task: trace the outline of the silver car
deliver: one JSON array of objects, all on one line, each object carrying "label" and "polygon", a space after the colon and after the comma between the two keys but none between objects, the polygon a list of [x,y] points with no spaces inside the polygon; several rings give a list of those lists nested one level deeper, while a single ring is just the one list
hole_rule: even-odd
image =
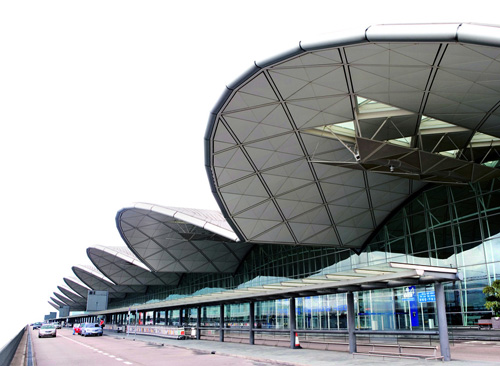
[{"label": "silver car", "polygon": [[101,336],[103,335],[103,331],[99,324],[95,323],[85,323],[81,325],[81,331],[80,335],[85,336],[90,336],[94,335],[97,336]]},{"label": "silver car", "polygon": [[56,329],[55,325],[51,324],[43,324],[38,330],[38,336],[39,338],[46,337],[56,337],[57,330]]}]

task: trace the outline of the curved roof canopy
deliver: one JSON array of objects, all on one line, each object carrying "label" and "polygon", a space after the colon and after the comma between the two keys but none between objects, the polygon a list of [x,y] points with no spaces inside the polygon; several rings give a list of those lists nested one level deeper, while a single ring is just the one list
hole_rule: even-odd
[{"label": "curved roof canopy", "polygon": [[470,24],[434,24],[430,25],[382,25],[316,42],[301,42],[297,49],[259,63],[229,86],[212,112],[206,135],[206,165],[212,189],[228,221],[243,242],[322,245],[361,249],[375,231],[397,207],[428,183],[465,184],[500,176],[500,170],[494,168],[500,157],[500,67],[500,28]]},{"label": "curved roof canopy", "polygon": [[155,206],[150,204],[138,203],[132,207],[123,209],[117,213],[116,221],[119,232],[127,245],[141,261],[153,271],[160,272],[193,273],[231,273],[235,271],[239,264],[251,247],[250,244],[236,242],[237,238],[220,212],[214,211]]},{"label": "curved roof canopy", "polygon": [[52,302],[53,301],[48,301],[48,303],[58,311],[60,310],[60,307]]},{"label": "curved roof canopy", "polygon": [[87,297],[83,297],[71,290],[67,287],[63,286],[57,286],[58,290],[66,297],[72,300],[74,303],[82,305],[86,305],[87,301]]},{"label": "curved roof canopy", "polygon": [[60,300],[57,299],[53,297],[50,297],[50,298],[54,304],[58,305],[61,308],[66,306],[70,306]]},{"label": "curved roof canopy", "polygon": [[92,289],[90,288],[86,285],[79,279],[76,277],[73,276],[69,277],[64,277],[63,279],[70,289],[71,289],[76,293],[86,300],[88,296],[88,291]]},{"label": "curved roof canopy", "polygon": [[100,291],[108,291],[109,295],[109,298],[124,297],[126,293],[145,293],[146,289],[146,286],[135,286],[117,285],[101,274],[94,266],[79,265],[81,266],[73,266],[72,269],[76,276],[84,283],[93,290]]},{"label": "curved roof canopy", "polygon": [[151,286],[155,285],[162,286],[174,286],[178,284],[180,279],[180,275],[175,273],[152,272],[141,262],[134,255],[127,247],[104,247],[99,246],[86,249],[88,256],[94,265],[106,276],[116,284],[121,285],[142,285]]},{"label": "curved roof canopy", "polygon": [[83,302],[76,302],[71,299],[60,294],[56,292],[52,293],[56,296],[56,298],[70,307],[71,311],[81,311],[86,309],[86,302],[82,303]]},{"label": "curved roof canopy", "polygon": [[61,301],[67,305],[70,306],[76,305],[76,303],[72,300],[64,296],[63,295],[56,292],[53,292],[54,296]]}]

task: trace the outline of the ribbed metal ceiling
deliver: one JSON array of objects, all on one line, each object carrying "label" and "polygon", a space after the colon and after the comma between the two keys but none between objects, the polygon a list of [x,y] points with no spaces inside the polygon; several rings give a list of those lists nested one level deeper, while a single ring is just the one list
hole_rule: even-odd
[{"label": "ribbed metal ceiling", "polygon": [[315,245],[360,249],[390,214],[413,194],[430,182],[458,184],[490,179],[500,174],[494,167],[500,155],[497,151],[500,135],[500,28],[467,24],[377,26],[320,42],[301,42],[298,48],[260,63],[229,86],[212,112],[206,136],[206,165],[212,189],[226,218],[243,242]]}]

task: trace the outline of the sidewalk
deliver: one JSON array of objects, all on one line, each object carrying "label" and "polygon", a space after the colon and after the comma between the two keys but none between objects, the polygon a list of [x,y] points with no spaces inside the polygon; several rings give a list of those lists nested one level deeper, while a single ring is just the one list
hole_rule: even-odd
[{"label": "sidewalk", "polygon": [[[402,365],[427,365],[435,361],[404,359],[358,355],[354,357],[347,352],[328,351],[305,349],[293,349],[282,347],[265,346],[201,340],[178,340],[146,335],[140,335],[117,333],[107,330],[105,334],[122,340],[147,342],[151,344],[185,348],[198,352],[204,352],[208,353],[215,352],[222,355],[229,355],[262,362],[269,364],[331,366],[333,361],[338,365],[374,365],[379,364]],[[459,366],[500,365],[500,342],[470,341],[457,341],[451,347],[452,360],[448,365]]]}]

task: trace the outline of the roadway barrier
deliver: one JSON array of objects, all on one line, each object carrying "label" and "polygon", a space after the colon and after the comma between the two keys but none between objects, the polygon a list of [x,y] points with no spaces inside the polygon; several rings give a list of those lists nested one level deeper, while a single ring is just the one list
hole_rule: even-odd
[{"label": "roadway barrier", "polygon": [[0,350],[0,366],[9,366],[14,356],[19,345],[26,330],[25,326],[15,337]]},{"label": "roadway barrier", "polygon": [[147,326],[141,325],[137,326],[133,325],[127,325],[127,333],[130,334],[134,333],[135,334],[151,335],[163,337],[167,338],[184,339],[186,338],[186,335],[184,327],[179,328],[179,327],[152,326]]}]

